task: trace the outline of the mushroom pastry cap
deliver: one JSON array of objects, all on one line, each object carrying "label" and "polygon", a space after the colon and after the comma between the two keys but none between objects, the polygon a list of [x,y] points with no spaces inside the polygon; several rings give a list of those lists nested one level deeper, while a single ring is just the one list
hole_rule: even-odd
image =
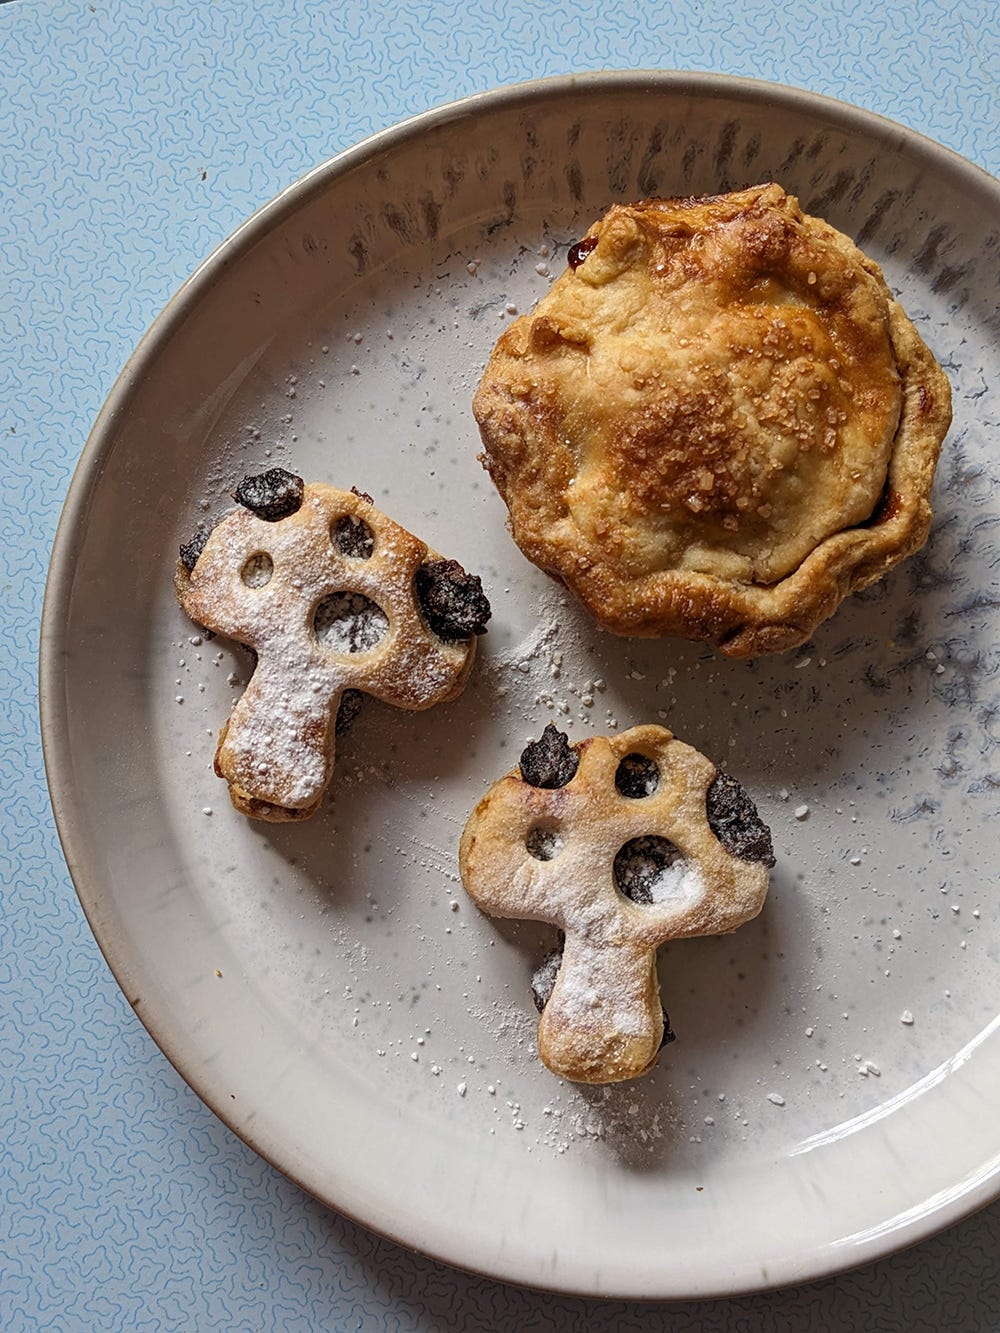
[{"label": "mushroom pastry cap", "polygon": [[615,205],[570,252],[570,266],[531,313],[510,324],[493,351],[473,403],[484,446],[483,460],[508,508],[513,536],[528,559],[562,579],[606,629],[630,636],[674,635],[713,643],[730,656],[746,657],[797,646],[850,593],[875,580],[927,539],[934,468],[950,419],[950,389],[945,375],[887,286],[879,266],[825,221],[808,215],[775,183],[725,195]]}]

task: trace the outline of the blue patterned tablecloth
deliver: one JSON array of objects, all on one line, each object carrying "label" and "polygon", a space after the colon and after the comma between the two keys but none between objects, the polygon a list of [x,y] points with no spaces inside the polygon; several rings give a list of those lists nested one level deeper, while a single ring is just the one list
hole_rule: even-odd
[{"label": "blue patterned tablecloth", "polygon": [[193,6],[123,0],[49,4],[18,0],[0,5],[0,486],[2,496],[0,689],[0,1325],[4,1330],[305,1329],[706,1329],[1000,1329],[1000,1204],[910,1251],[833,1280],[773,1294],[667,1308],[576,1300],[517,1290],[414,1256],[325,1211],[243,1146],[193,1095],[146,1036],[103,961],[74,896],[53,827],[42,768],[36,703],[37,630],[49,551],[66,488],[92,421],[130,350],[182,280],[249,213],[320,160],[403,117],[469,93],[527,78],[599,68],[669,68],[719,71],[789,83],[865,106],[920,130],[994,172],[1000,168],[1000,25],[993,0],[897,0],[879,8],[854,0],[775,7],[761,0],[714,5],[688,0],[657,7],[586,0],[386,3],[218,0]]}]

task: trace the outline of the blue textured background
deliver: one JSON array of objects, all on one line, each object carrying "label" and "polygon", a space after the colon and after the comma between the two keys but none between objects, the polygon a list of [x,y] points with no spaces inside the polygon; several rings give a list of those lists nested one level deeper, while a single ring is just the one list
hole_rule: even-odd
[{"label": "blue textured background", "polygon": [[895,2],[879,15],[858,0],[841,0],[834,14],[812,0],[782,9],[742,0],[719,6],[684,0],[660,8],[579,0],[495,0],[474,10],[457,0],[327,5],[271,0],[166,6],[137,1],[46,4],[17,0],[0,6],[0,504],[5,536],[0,551],[0,1321],[3,1330],[304,1329],[602,1330],[991,1329],[1000,1327],[1000,1205],[903,1254],[841,1278],[771,1295],[689,1306],[645,1307],[547,1297],[468,1276],[409,1254],[328,1213],[245,1149],[190,1093],[142,1030],[98,953],[69,883],[50,816],[37,734],[36,633],[49,550],[70,475],[94,417],[129,351],[184,277],[250,212],[317,162],[385,125],[460,95],[527,78],[587,69],[645,67],[715,70],[795,84],[876,110],[940,140],[992,171],[1000,168],[1000,29],[993,0]]}]

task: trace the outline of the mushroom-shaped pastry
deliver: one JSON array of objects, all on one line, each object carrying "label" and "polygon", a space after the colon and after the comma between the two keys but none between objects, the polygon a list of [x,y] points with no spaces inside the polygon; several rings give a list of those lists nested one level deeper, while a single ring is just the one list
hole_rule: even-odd
[{"label": "mushroom-shaped pastry", "polygon": [[559,927],[564,936],[563,952],[548,961],[548,979],[536,980],[536,1001],[543,1005],[538,1027],[539,1056],[553,1073],[581,1083],[610,1083],[648,1072],[666,1038],[656,970],[656,948],[666,940],[729,932],[757,915],[764,902],[774,859],[770,834],[741,784],[661,726],[639,726],[612,737],[594,737],[573,745],[550,724],[540,740],[526,747],[519,767],[492,786],[470,817],[460,843],[460,868],[465,889],[484,912],[499,917],[539,920]]},{"label": "mushroom-shaped pastry", "polygon": [[345,691],[360,691],[403,709],[420,710],[460,694],[472,666],[477,634],[483,633],[491,612],[479,579],[432,552],[426,544],[381,513],[366,495],[304,482],[281,468],[244,480],[234,494],[242,507],[225,517],[206,538],[182,547],[174,584],[180,604],[196,623],[252,648],[258,659],[251,680],[219,735],[215,771],[228,782],[233,805],[245,814],[269,821],[302,820],[317,810],[333,770],[337,712]]}]

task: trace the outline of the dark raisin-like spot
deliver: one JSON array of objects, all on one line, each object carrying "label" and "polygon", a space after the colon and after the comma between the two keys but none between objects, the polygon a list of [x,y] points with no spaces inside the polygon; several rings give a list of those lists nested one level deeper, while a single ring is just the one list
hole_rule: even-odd
[{"label": "dark raisin-like spot", "polygon": [[210,529],[200,527],[189,542],[180,544],[179,551],[181,561],[188,572],[192,572],[210,536]]},{"label": "dark raisin-like spot", "polygon": [[598,238],[595,234],[583,238],[569,247],[567,258],[570,268],[575,271],[584,261],[598,244]]},{"label": "dark raisin-like spot", "polygon": [[757,862],[773,868],[775,860],[770,830],[762,821],[754,803],[742,785],[730,775],[719,771],[708,788],[706,799],[706,811],[708,822],[713,832],[728,852],[742,860]]},{"label": "dark raisin-like spot", "polygon": [[563,951],[561,946],[547,955],[532,974],[531,985],[533,1001],[539,1013],[543,1011],[552,993],[563,957]]},{"label": "dark raisin-like spot", "polygon": [[348,689],[343,692],[337,714],[335,725],[335,733],[339,736],[347,733],[360,711],[363,700],[363,695],[359,690]]},{"label": "dark raisin-like spot", "polygon": [[669,1017],[665,1009],[662,1010],[663,1028],[663,1033],[660,1044],[659,1050],[676,1040],[676,1035],[671,1026]]},{"label": "dark raisin-like spot", "polygon": [[343,515],[334,521],[331,527],[331,540],[338,551],[345,556],[360,559],[370,559],[374,551],[375,539],[372,530],[363,520],[352,515]]},{"label": "dark raisin-like spot", "polygon": [[647,835],[628,841],[617,853],[613,866],[615,885],[621,893],[635,903],[642,905],[651,904],[661,896],[657,891],[657,882],[663,871],[674,865],[682,857],[679,849],[667,839],[656,835]]},{"label": "dark raisin-like spot", "polygon": [[249,510],[264,521],[275,522],[294,513],[301,507],[304,490],[303,479],[281,468],[273,468],[261,474],[244,477],[235,490],[233,497],[238,503]]},{"label": "dark raisin-like spot", "polygon": [[523,780],[536,788],[556,789],[567,785],[575,775],[579,764],[579,757],[569,744],[567,735],[557,730],[553,723],[548,723],[540,739],[529,743],[520,755],[520,769]]},{"label": "dark raisin-like spot", "polygon": [[352,485],[351,489],[351,493],[371,505],[374,503],[371,495],[364,491],[359,490],[357,487]]},{"label": "dark raisin-like spot", "polygon": [[492,614],[490,604],[483,591],[479,576],[467,574],[458,562],[451,560],[429,561],[418,568],[415,579],[416,593],[421,610],[430,628],[438,637],[447,642],[460,641],[486,632],[486,625]]},{"label": "dark raisin-like spot", "polygon": [[615,784],[620,794],[630,799],[640,799],[653,795],[658,786],[660,775],[658,765],[651,759],[639,753],[630,753],[621,760],[616,771]]}]

